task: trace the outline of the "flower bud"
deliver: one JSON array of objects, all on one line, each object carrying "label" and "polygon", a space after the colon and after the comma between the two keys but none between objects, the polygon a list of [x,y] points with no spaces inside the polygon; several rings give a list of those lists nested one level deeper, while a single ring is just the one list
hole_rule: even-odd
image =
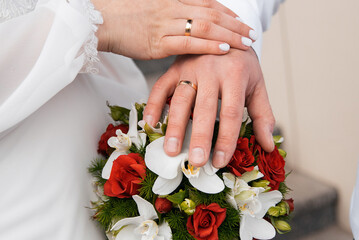
[{"label": "flower bud", "polygon": [[186,198],[180,205],[180,209],[184,211],[187,215],[193,215],[195,211],[196,206],[195,203],[191,200]]},{"label": "flower bud", "polygon": [[280,211],[281,211],[280,207],[276,206],[274,207],[269,208],[267,213],[271,216],[277,217],[280,216]]},{"label": "flower bud", "polygon": [[165,213],[169,212],[172,208],[172,202],[165,198],[162,198],[158,197],[155,202],[155,207],[158,212],[162,214]]},{"label": "flower bud", "polygon": [[280,220],[275,220],[274,223],[272,222],[273,223],[275,228],[276,228],[280,231],[283,232],[287,232],[291,231],[291,227],[286,221]]},{"label": "flower bud", "polygon": [[282,201],[277,205],[280,209],[280,214],[281,216],[286,215],[290,214],[289,213],[289,206],[287,202],[283,201]]},{"label": "flower bud", "polygon": [[267,192],[271,190],[271,187],[269,187],[270,181],[266,180],[258,180],[260,181],[256,181],[252,182],[252,186],[255,187],[261,187],[265,189],[265,192]]}]

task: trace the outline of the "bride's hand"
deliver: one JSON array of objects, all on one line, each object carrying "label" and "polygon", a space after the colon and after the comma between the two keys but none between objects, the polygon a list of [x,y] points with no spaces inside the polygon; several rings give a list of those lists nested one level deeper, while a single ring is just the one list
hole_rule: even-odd
[{"label": "bride's hand", "polygon": [[[219,3],[215,0],[92,0],[96,9],[100,11],[104,19],[104,23],[100,25],[97,34],[99,39],[98,50],[112,52],[133,58],[140,59],[156,59],[166,57],[171,55],[192,54],[226,54],[229,50],[228,43],[231,47],[244,50],[248,49],[252,42],[256,40],[256,32],[236,18],[238,16],[230,10]],[[186,24],[188,19],[192,19],[191,36],[185,36],[185,32]]]},{"label": "bride's hand", "polygon": [[[166,73],[157,81],[152,89],[144,114],[144,119],[152,125],[157,122],[167,98],[173,94],[169,115],[169,122],[167,128],[164,147],[168,155],[173,156],[177,155],[181,149],[187,123],[194,105],[192,134],[190,145],[189,161],[195,166],[203,166],[207,161],[210,155],[213,132],[216,116],[218,99],[221,98],[220,123],[217,141],[214,148],[213,165],[218,168],[226,166],[234,152],[239,134],[245,104],[253,122],[256,139],[261,145],[264,150],[269,152],[274,149],[272,134],[275,121],[268,98],[262,73],[257,57],[253,49],[246,51],[231,49],[228,54],[220,56],[211,55],[191,56],[180,56]],[[198,86],[197,93],[190,85],[176,85],[181,80],[189,80]]]}]

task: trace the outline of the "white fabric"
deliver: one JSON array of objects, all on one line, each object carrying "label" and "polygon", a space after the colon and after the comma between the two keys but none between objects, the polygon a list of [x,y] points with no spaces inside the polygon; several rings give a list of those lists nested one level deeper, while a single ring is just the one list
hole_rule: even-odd
[{"label": "white fabric", "polygon": [[359,161],[358,163],[357,176],[355,189],[354,189],[352,197],[351,205],[350,210],[350,222],[354,238],[357,240],[359,239]]},{"label": "white fabric", "polygon": [[[106,53],[99,54],[99,75],[79,74],[87,60],[86,45],[94,32],[93,20],[86,8],[86,0],[49,0],[39,0],[34,11],[32,6],[23,10],[18,8],[13,11],[0,11],[0,93],[0,188],[2,192],[0,199],[0,239],[15,240],[19,239],[36,240],[50,239],[55,240],[82,239],[93,240],[103,239],[103,235],[90,218],[91,212],[88,208],[90,200],[96,198],[92,191],[90,176],[85,172],[91,160],[97,155],[96,151],[98,139],[110,121],[105,101],[130,108],[130,103],[148,96],[146,84],[142,75],[130,59]],[[37,1],[25,0],[0,0],[1,10],[8,10],[8,3],[26,3],[33,4]],[[248,14],[242,18],[258,18],[255,22],[259,22],[259,12],[248,10]],[[250,0],[233,1],[234,2],[246,2]],[[277,2],[273,0],[262,0],[269,2]],[[248,9],[253,7],[247,4]]]}]

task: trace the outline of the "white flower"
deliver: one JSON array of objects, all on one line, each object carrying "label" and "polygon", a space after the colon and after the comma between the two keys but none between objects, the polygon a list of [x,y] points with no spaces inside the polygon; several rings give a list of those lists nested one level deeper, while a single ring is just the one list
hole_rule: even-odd
[{"label": "white flower", "polygon": [[134,194],[133,198],[137,205],[140,216],[122,219],[115,223],[111,230],[111,231],[115,231],[120,230],[115,239],[116,240],[169,240],[172,238],[172,234],[171,229],[165,220],[160,226],[153,220],[158,219],[157,214],[152,204],[147,201],[139,196]]},{"label": "white flower", "polygon": [[149,169],[158,175],[153,187],[153,192],[160,195],[167,195],[174,191],[180,184],[184,174],[189,180],[189,181],[194,187],[203,192],[213,194],[218,193],[224,190],[224,182],[215,174],[218,169],[216,169],[212,166],[212,162],[210,159],[205,166],[201,168],[197,168],[188,163],[188,158],[189,146],[192,129],[192,122],[189,121],[184,139],[181,153],[175,157],[171,157],[166,154],[163,147],[164,141],[164,137],[159,138],[149,144],[146,149],[145,159],[146,165]]},{"label": "white flower", "polygon": [[139,148],[143,146],[146,142],[146,134],[143,132],[138,132],[137,128],[138,122],[137,111],[134,105],[133,105],[130,112],[129,117],[129,130],[127,134],[124,134],[119,128],[116,132],[117,137],[112,137],[108,139],[108,145],[116,150],[111,154],[104,167],[102,173],[102,179],[109,179],[111,172],[114,159],[115,160],[121,155],[127,155],[132,144],[135,144]]},{"label": "white flower", "polygon": [[260,239],[271,239],[275,237],[275,228],[267,221],[263,219],[263,218],[270,207],[275,206],[282,198],[282,193],[276,190],[264,193],[265,189],[260,187],[250,187],[247,183],[247,181],[252,181],[263,176],[256,167],[252,172],[248,172],[246,176],[237,177],[231,173],[223,173],[224,182],[227,187],[231,188],[231,192],[227,195],[227,201],[235,208],[241,211],[240,234],[241,240],[252,240],[253,238]]}]

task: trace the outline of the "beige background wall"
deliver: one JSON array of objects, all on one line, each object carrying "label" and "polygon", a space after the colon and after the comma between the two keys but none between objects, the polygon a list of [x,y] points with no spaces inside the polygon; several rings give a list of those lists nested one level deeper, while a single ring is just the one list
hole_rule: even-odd
[{"label": "beige background wall", "polygon": [[272,106],[277,120],[277,124],[282,130],[286,139],[285,147],[288,152],[289,165],[295,169],[336,187],[339,192],[339,203],[338,214],[340,226],[350,232],[349,217],[349,210],[351,193],[354,186],[357,164],[359,157],[359,11],[359,0],[336,1],[332,0],[287,0],[273,19],[271,27],[264,37],[262,65]]}]

